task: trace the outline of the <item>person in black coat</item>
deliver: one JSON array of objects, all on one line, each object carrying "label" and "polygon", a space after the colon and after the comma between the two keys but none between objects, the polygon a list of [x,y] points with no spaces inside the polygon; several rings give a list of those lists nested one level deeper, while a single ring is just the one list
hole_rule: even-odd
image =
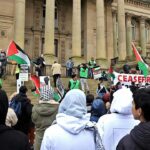
[{"label": "person in black coat", "polygon": [[7,126],[5,124],[6,117],[8,109],[8,98],[5,92],[6,91],[0,90],[0,149],[3,150],[30,150],[30,148],[27,136],[21,132],[19,131],[14,130],[14,129]]},{"label": "person in black coat", "polygon": [[29,100],[26,94],[27,90],[26,86],[21,86],[19,90],[19,95],[18,93],[15,97],[14,96],[12,100],[19,101],[17,102],[21,102],[21,114],[18,115],[17,118],[18,116],[18,121],[16,125],[14,127],[15,129],[23,132],[27,135],[29,131],[31,123],[32,106],[30,99]]},{"label": "person in black coat", "polygon": [[133,95],[133,100],[134,98],[132,109],[132,111],[134,118],[140,120],[141,122],[140,124],[134,127],[135,128],[131,130],[130,134],[127,135],[121,139],[117,147],[117,150],[150,150],[150,89],[142,88],[140,89],[138,89]]}]

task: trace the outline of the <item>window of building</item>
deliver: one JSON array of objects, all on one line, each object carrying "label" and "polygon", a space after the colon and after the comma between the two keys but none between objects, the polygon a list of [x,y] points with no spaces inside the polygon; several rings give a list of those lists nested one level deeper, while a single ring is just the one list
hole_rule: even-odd
[{"label": "window of building", "polygon": [[[58,26],[58,6],[57,5],[59,4],[55,3],[55,12],[54,17],[55,27],[57,30]],[[42,28],[44,28],[45,24],[46,8],[46,1],[44,0],[43,3],[43,10],[42,14],[43,18],[42,24]]]},{"label": "window of building", "polygon": [[58,57],[58,39],[56,39],[55,38],[54,43],[55,52],[54,52],[56,57]]},{"label": "window of building", "polygon": [[57,30],[58,26],[58,8],[56,4],[55,6],[55,27]]},{"label": "window of building", "polygon": [[132,40],[136,40],[136,21],[134,20],[131,21],[132,33]]}]

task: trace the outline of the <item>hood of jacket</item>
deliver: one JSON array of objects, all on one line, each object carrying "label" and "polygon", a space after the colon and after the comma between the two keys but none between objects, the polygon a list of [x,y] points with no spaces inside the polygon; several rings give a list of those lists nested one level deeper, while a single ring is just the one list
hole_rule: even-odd
[{"label": "hood of jacket", "polygon": [[87,112],[86,101],[86,97],[83,91],[82,91],[78,89],[72,89],[74,90],[70,90],[69,93],[68,91],[64,98],[60,104],[58,113],[63,113],[67,115],[73,116],[77,118],[82,118]]},{"label": "hood of jacket", "polygon": [[125,115],[129,115],[132,114],[132,104],[133,98],[132,94],[133,95],[129,88],[123,87],[122,88],[116,91],[113,95],[113,99],[110,109],[111,113],[117,113]]},{"label": "hood of jacket", "polygon": [[62,128],[70,133],[74,134],[78,134],[79,133],[84,129],[86,125],[89,121],[90,119],[90,115],[87,114],[86,100],[86,96],[85,96],[84,92],[78,89],[75,89],[71,90],[66,94],[64,99],[62,101],[59,107],[59,109],[58,113],[59,113],[56,117],[57,124],[62,127]]},{"label": "hood of jacket", "polygon": [[91,112],[92,116],[95,116],[100,117],[106,113],[105,105],[103,101],[100,99],[95,99],[92,104],[92,107]]},{"label": "hood of jacket", "polygon": [[50,116],[55,113],[56,113],[57,110],[58,112],[58,104],[43,103],[38,104],[34,105],[33,110],[35,112],[39,115],[42,116]]},{"label": "hood of jacket", "polygon": [[90,118],[90,114],[87,114],[81,118],[77,118],[73,116],[67,115],[63,113],[59,113],[58,115],[57,113],[56,120],[57,124],[61,127],[68,132],[72,134],[78,134],[84,129],[85,129],[86,126],[89,122]]},{"label": "hood of jacket", "polygon": [[149,150],[150,146],[150,122],[143,122],[145,123],[141,123],[137,126],[131,131],[131,136],[136,144],[142,149],[147,150]]}]

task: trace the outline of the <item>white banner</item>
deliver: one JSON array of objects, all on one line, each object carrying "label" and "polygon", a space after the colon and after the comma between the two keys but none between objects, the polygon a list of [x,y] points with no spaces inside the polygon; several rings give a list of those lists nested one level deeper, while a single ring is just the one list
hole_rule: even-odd
[{"label": "white banner", "polygon": [[121,82],[123,84],[127,85],[131,85],[131,82],[135,82],[135,84],[137,84],[142,83],[140,84],[145,85],[145,83],[146,83],[150,84],[150,76],[144,77],[143,75],[131,74],[120,74],[116,72],[113,72],[115,76],[114,83],[115,85],[117,82]]}]

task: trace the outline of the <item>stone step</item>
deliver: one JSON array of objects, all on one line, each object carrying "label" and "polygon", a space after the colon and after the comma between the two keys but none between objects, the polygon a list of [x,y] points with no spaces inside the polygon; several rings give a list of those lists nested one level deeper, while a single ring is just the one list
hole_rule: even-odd
[{"label": "stone step", "polygon": [[[12,75],[8,76],[7,75],[6,80],[3,80],[3,88],[7,93],[9,97],[12,93],[16,92],[16,81],[15,76],[10,76]],[[36,103],[38,102],[37,97],[33,96],[32,91],[31,93],[31,89],[33,86],[31,81],[27,81],[29,82],[25,82],[26,87],[27,85],[28,90],[27,94],[30,99],[31,99],[32,103]],[[96,90],[98,82],[97,80],[92,79],[88,79],[89,89],[90,87],[90,93],[95,95],[96,97]],[[62,78],[62,81],[65,88],[69,87],[68,86],[68,83],[70,79],[71,78]],[[53,87],[53,79],[51,76],[50,80],[51,78],[51,84]]]}]

